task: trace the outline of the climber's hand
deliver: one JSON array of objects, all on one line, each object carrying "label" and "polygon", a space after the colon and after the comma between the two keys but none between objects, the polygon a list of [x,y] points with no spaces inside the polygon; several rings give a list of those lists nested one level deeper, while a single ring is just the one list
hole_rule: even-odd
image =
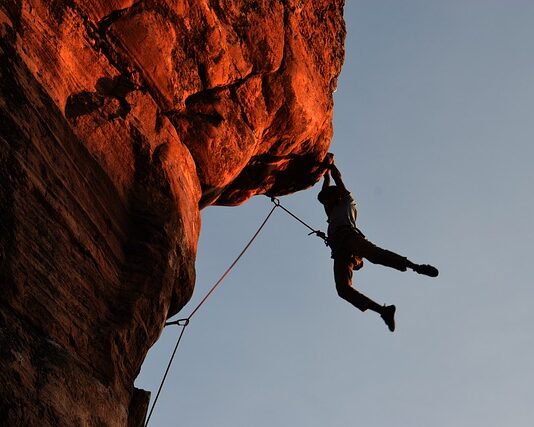
[{"label": "climber's hand", "polygon": [[326,166],[324,167],[330,168],[334,163],[334,155],[331,153],[327,153],[323,161],[323,164]]},{"label": "climber's hand", "polygon": [[315,234],[319,237],[325,240],[326,240],[326,236],[324,232],[320,231],[316,231]]}]

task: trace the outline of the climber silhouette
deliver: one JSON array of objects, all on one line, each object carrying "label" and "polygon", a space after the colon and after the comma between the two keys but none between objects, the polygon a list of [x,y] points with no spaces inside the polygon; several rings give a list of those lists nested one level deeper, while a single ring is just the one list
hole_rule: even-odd
[{"label": "climber silhouette", "polygon": [[[342,181],[341,174],[335,165],[333,155],[329,152],[324,161],[327,167],[322,188],[317,198],[323,206],[328,217],[328,244],[331,248],[334,261],[334,277],[338,295],[363,312],[369,309],[379,314],[392,333],[395,329],[395,305],[380,305],[352,287],[353,270],[359,270],[363,265],[363,257],[373,263],[393,268],[404,272],[409,268],[418,273],[432,277],[438,276],[438,271],[434,266],[416,264],[404,257],[388,250],[378,247],[366,239],[362,232],[356,226],[357,208],[354,200]],[[330,186],[330,174],[336,185]]]}]

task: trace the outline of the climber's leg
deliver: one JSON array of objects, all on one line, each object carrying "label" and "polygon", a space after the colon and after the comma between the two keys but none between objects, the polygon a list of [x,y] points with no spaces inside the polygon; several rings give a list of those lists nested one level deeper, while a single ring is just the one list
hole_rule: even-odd
[{"label": "climber's leg", "polygon": [[373,263],[382,265],[396,269],[400,271],[405,271],[409,268],[418,273],[432,277],[437,277],[439,273],[435,267],[427,264],[416,264],[412,262],[405,257],[391,251],[379,247],[370,242],[366,238],[354,231],[349,233],[345,240],[344,245],[354,254],[363,257]]},{"label": "climber's leg", "polygon": [[378,313],[382,313],[383,307],[366,296],[357,291],[352,287],[353,265],[351,261],[342,258],[334,259],[334,277],[337,291],[339,296],[350,303],[363,312],[369,309]]},{"label": "climber's leg", "polygon": [[413,264],[405,257],[388,250],[380,248],[369,241],[364,237],[355,232],[351,232],[347,239],[347,244],[351,251],[353,253],[365,258],[371,262],[389,267],[402,271],[406,271],[407,267]]}]

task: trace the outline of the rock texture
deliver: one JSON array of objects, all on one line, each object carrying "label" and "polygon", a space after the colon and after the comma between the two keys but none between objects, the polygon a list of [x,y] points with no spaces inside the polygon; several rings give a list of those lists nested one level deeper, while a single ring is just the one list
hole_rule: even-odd
[{"label": "rock texture", "polygon": [[323,172],[320,162],[328,149],[332,133],[332,96],[343,59],[344,24],[342,17],[343,0],[49,0],[2,0],[0,8],[0,426],[142,426],[149,394],[132,387],[147,351],[158,337],[166,319],[182,308],[191,296],[195,278],[194,264],[200,225],[200,208],[211,204],[236,205],[257,194],[285,195],[314,185]]}]

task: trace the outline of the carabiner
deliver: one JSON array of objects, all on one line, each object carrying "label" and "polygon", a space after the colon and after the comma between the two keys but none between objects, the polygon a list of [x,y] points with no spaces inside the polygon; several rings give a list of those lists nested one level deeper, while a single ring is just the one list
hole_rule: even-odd
[{"label": "carabiner", "polygon": [[179,319],[175,321],[167,322],[166,321],[165,326],[176,325],[185,327],[186,326],[189,324],[189,319],[187,318],[183,319]]}]

